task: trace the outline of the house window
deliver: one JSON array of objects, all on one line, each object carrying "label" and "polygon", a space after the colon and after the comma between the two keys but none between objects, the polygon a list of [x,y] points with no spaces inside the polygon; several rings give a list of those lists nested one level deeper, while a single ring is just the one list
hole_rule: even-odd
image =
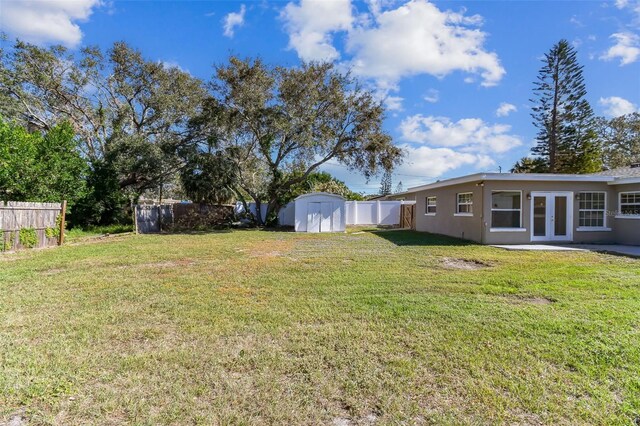
[{"label": "house window", "polygon": [[605,192],[581,192],[579,195],[579,227],[600,228],[605,227],[605,216],[606,194]]},{"label": "house window", "polygon": [[457,193],[457,204],[456,213],[466,215],[473,215],[473,193],[469,192],[470,193]]},{"label": "house window", "polygon": [[429,196],[431,197],[426,197],[426,207],[425,214],[430,215],[434,215],[436,214],[437,206],[437,200],[435,196]]},{"label": "house window", "polygon": [[621,215],[626,216],[640,216],[640,192],[621,192],[620,195],[620,211]]},{"label": "house window", "polygon": [[522,196],[520,191],[493,191],[492,194],[491,219],[491,228],[521,228],[521,200]]}]

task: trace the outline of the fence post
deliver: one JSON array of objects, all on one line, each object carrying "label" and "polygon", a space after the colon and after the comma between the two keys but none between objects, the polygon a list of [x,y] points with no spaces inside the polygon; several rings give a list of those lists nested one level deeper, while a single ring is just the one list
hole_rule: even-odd
[{"label": "fence post", "polygon": [[136,236],[138,233],[139,235],[138,224],[138,206],[136,203],[134,206],[134,226]]},{"label": "fence post", "polygon": [[376,203],[376,225],[378,225],[380,224],[381,210],[381,205],[379,200],[377,200]]},{"label": "fence post", "polygon": [[355,200],[353,202],[353,207],[354,211],[353,216],[354,221],[353,224],[356,225],[358,224],[358,202],[359,201]]},{"label": "fence post", "polygon": [[64,242],[65,223],[66,217],[67,200],[63,200],[62,202],[61,211],[60,213],[61,217],[59,233],[59,238],[58,245],[61,246]]}]

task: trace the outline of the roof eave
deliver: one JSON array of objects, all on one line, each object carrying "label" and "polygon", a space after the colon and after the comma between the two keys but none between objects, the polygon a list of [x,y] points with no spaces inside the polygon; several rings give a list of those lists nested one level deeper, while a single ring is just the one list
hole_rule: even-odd
[{"label": "roof eave", "polygon": [[409,188],[404,194],[417,192],[425,190],[480,181],[528,181],[587,182],[600,182],[609,183],[615,181],[615,177],[611,176],[577,175],[543,174],[530,174],[524,173],[520,174],[504,173],[478,173],[474,174],[440,181],[425,185]]},{"label": "roof eave", "polygon": [[613,185],[628,184],[640,183],[640,177],[631,177],[627,178],[620,178],[616,179],[613,181],[608,183],[609,185]]}]

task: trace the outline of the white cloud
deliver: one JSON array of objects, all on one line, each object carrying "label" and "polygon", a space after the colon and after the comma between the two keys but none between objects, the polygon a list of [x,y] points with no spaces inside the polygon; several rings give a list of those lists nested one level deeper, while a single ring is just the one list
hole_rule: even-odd
[{"label": "white cloud", "polygon": [[604,112],[606,116],[611,118],[633,113],[639,111],[637,106],[631,102],[623,98],[615,96],[610,96],[612,97],[602,98],[602,96],[599,100],[599,104],[604,107]]},{"label": "white cloud", "polygon": [[351,62],[355,73],[378,80],[397,81],[403,77],[425,73],[439,77],[443,77],[455,71],[461,71],[481,75],[484,87],[497,84],[505,73],[496,54],[485,50],[483,46],[486,34],[477,28],[482,19],[478,15],[466,16],[462,13],[440,10],[434,5],[424,0],[412,0],[398,8],[383,12],[375,18],[376,24],[372,27],[354,28],[349,35],[347,42],[347,50],[354,55]]},{"label": "white cloud", "polygon": [[573,15],[569,20],[570,23],[577,27],[584,27],[584,25],[580,19],[575,15]]},{"label": "white cloud", "polygon": [[[421,185],[452,171],[461,168],[460,174],[471,173],[471,170],[479,171],[495,169],[496,162],[505,152],[523,144],[519,137],[509,134],[511,126],[485,123],[482,119],[473,118],[463,119],[453,123],[449,118],[414,115],[403,120],[399,129],[404,142],[398,145],[404,152],[403,162],[394,171],[394,184],[401,180],[405,188]],[[366,182],[363,176],[337,163],[325,164],[322,169],[345,181],[352,189],[369,193],[376,192],[379,187],[379,182]]]},{"label": "white cloud", "polygon": [[640,59],[640,37],[636,34],[629,32],[621,32],[610,35],[610,38],[615,40],[614,45],[609,48],[606,53],[601,56],[600,59],[609,60],[620,58],[620,65],[628,65]]},{"label": "white cloud", "polygon": [[1,2],[0,21],[0,28],[6,33],[32,43],[40,44],[47,43],[60,43],[72,47],[76,46],[81,42],[83,34],[77,22],[86,21],[92,13],[94,8],[101,5],[101,0],[76,0],[72,1],[58,0],[30,0],[16,1],[10,0]]},{"label": "white cloud", "polygon": [[471,152],[491,154],[497,154],[506,152],[522,144],[522,140],[517,136],[509,134],[512,126],[501,124],[489,124],[478,118],[467,118],[454,122],[445,117],[425,116],[418,114],[405,118],[400,125],[400,131],[404,140],[415,143],[439,147],[456,148],[463,152]]},{"label": "white cloud", "polygon": [[403,107],[402,106],[403,98],[399,96],[394,96],[388,95],[384,98],[385,106],[386,104],[386,109],[390,111],[402,111]]},{"label": "white cloud", "polygon": [[224,36],[231,38],[234,36],[236,28],[243,26],[246,10],[245,4],[242,4],[239,12],[232,12],[226,15],[223,20]]},{"label": "white cloud", "polygon": [[349,31],[354,21],[352,13],[352,6],[350,0],[333,0],[329,1],[315,0],[301,0],[299,5],[288,3],[281,13],[281,17],[285,22],[285,27],[289,35],[289,48],[296,50],[300,58],[306,61],[330,61],[338,59],[340,55],[333,45],[333,33],[340,31]]},{"label": "white cloud", "polygon": [[319,0],[301,0],[299,4],[288,3],[281,15],[290,38],[289,45],[304,60],[337,60],[341,56],[333,43],[333,35],[338,32],[346,33],[346,53],[350,55],[348,62],[355,74],[376,80],[380,86],[393,86],[404,77],[421,74],[429,74],[441,78],[455,71],[460,71],[481,76],[483,87],[497,84],[506,73],[495,52],[488,52],[484,47],[486,33],[477,28],[483,23],[480,15],[466,16],[464,12],[442,11],[426,0],[410,0],[400,7],[383,11],[388,2],[369,0],[370,14],[353,15],[354,10],[350,0],[323,1]]},{"label": "white cloud", "polygon": [[496,111],[496,116],[501,117],[505,117],[509,115],[510,113],[515,112],[517,111],[517,107],[514,105],[509,103],[503,102],[502,102]]},{"label": "white cloud", "polygon": [[423,98],[426,102],[433,103],[435,103],[439,101],[439,91],[435,89],[429,89]]},{"label": "white cloud", "polygon": [[616,0],[615,4],[618,9],[628,9],[639,16],[640,18],[640,1],[638,0]]},{"label": "white cloud", "polygon": [[415,184],[424,183],[424,179],[439,177],[448,172],[464,166],[471,166],[475,169],[485,169],[494,165],[495,163],[491,157],[485,154],[461,152],[448,148],[433,148],[425,146],[415,147],[407,144],[400,147],[405,151],[405,160],[395,171],[403,181],[410,182],[409,177],[413,177],[417,178]]}]

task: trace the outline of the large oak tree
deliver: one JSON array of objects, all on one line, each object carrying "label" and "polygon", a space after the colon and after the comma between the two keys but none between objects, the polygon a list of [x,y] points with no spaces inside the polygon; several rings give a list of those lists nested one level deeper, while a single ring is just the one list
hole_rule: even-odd
[{"label": "large oak tree", "polygon": [[140,52],[121,42],[117,42],[106,53],[92,47],[83,48],[76,56],[60,45],[45,48],[18,41],[11,48],[0,53],[0,114],[32,130],[48,131],[60,122],[70,123],[79,139],[81,152],[93,167],[107,161],[118,174],[117,180],[120,188],[139,192],[156,185],[175,173],[180,164],[177,151],[184,141],[188,120],[197,113],[206,93],[203,82],[176,67],[169,67],[159,62],[145,59]]},{"label": "large oak tree", "polygon": [[401,150],[392,144],[392,139],[383,129],[384,110],[380,102],[349,75],[337,71],[331,63],[305,63],[298,67],[269,67],[259,59],[254,60],[231,57],[228,63],[217,67],[214,79],[210,84],[211,96],[205,103],[202,115],[193,121],[192,138],[214,145],[236,165],[237,179],[234,188],[239,198],[250,197],[258,204],[258,210],[265,202],[267,221],[273,220],[291,192],[291,188],[307,179],[309,175],[331,160],[363,174],[368,178],[384,170],[391,170],[401,159]]}]

